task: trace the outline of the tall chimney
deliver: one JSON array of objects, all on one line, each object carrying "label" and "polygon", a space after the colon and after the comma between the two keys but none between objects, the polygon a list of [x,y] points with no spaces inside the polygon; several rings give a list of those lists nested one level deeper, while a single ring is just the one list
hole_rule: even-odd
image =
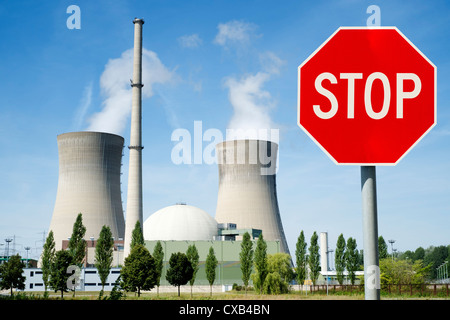
[{"label": "tall chimney", "polygon": [[141,229],[143,224],[143,207],[142,184],[142,132],[141,128],[142,108],[142,102],[141,93],[143,85],[142,82],[142,27],[145,20],[137,18],[133,20],[134,26],[134,57],[132,87],[132,100],[131,123],[130,143],[129,148],[130,152],[129,163],[127,203],[125,229],[124,258],[126,258],[130,252],[130,247],[133,230],[137,221],[140,221]]},{"label": "tall chimney", "polygon": [[321,271],[324,272],[328,270],[329,270],[328,249],[328,237],[327,232],[321,232],[320,235],[320,257]]}]

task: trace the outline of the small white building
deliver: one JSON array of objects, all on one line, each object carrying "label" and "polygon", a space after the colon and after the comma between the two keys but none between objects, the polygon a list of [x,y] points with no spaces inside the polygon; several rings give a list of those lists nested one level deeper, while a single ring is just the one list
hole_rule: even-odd
[{"label": "small white building", "polygon": [[[81,273],[79,279],[79,285],[74,289],[81,291],[100,291],[102,287],[97,268],[81,268]],[[45,288],[42,276],[42,270],[39,268],[25,268],[23,274],[26,278],[24,291],[44,291]],[[121,268],[111,268],[110,273],[105,284],[104,291],[111,291],[120,275]],[[50,291],[53,290],[50,288],[46,288]]]}]

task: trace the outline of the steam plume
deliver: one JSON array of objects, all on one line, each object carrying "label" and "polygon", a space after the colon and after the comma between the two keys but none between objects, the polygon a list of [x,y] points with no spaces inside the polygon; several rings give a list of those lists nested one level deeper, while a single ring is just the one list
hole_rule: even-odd
[{"label": "steam plume", "polygon": [[[114,59],[110,59],[106,65],[100,79],[101,92],[104,97],[102,110],[92,116],[89,120],[89,126],[87,130],[92,131],[99,131],[117,134],[122,134],[131,113],[131,92],[130,79],[132,79],[133,61],[133,49],[129,49],[122,53],[121,57]],[[153,96],[153,92],[152,88],[154,84],[159,83],[163,84],[169,82],[173,76],[173,72],[168,70],[162,63],[155,52],[149,50],[143,49],[142,54],[142,80],[144,84],[142,92],[143,98],[147,98]]]}]

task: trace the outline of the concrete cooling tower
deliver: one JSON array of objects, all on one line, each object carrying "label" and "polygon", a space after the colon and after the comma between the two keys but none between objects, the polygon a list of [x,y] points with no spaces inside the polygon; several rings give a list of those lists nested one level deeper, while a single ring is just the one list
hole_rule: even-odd
[{"label": "concrete cooling tower", "polygon": [[235,223],[238,229],[244,229],[248,228],[261,229],[265,240],[272,241],[276,240],[280,241],[280,252],[289,252],[282,225],[278,204],[276,186],[276,169],[278,145],[273,142],[261,140],[232,140],[220,143],[216,146],[219,174],[219,184],[217,205],[215,218],[218,223]]},{"label": "concrete cooling tower", "polygon": [[113,236],[116,240],[124,237],[124,221],[120,186],[121,164],[124,140],[121,136],[107,133],[95,132],[72,132],[58,135],[57,139],[59,154],[59,176],[56,200],[50,227],[54,234],[55,244],[55,249],[59,251],[62,247],[62,240],[66,240],[71,236],[74,223],[78,214],[82,212],[83,224],[86,228],[86,239],[93,237],[97,239],[103,225],[109,226]]}]

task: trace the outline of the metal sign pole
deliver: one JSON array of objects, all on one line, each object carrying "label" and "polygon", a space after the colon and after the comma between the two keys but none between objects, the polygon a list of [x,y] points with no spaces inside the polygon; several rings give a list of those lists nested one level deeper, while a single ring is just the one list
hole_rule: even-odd
[{"label": "metal sign pole", "polygon": [[377,211],[376,182],[376,166],[361,166],[361,191],[362,195],[363,231],[364,261],[364,274],[365,296],[365,300],[380,300],[380,276],[378,252],[378,234]]}]

